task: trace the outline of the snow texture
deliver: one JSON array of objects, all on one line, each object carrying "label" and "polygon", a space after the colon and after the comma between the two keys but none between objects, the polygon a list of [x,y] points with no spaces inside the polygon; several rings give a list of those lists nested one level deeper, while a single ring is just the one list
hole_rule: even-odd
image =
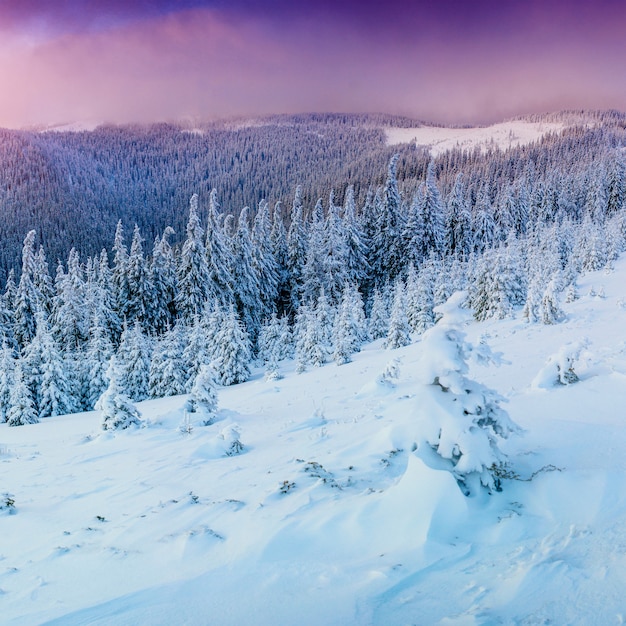
[{"label": "snow texture", "polygon": [[405,143],[414,143],[418,146],[423,146],[429,149],[431,156],[435,157],[449,150],[456,149],[473,151],[477,147],[483,152],[491,147],[497,147],[504,150],[538,141],[548,133],[559,133],[564,127],[563,123],[533,122],[519,120],[500,123],[485,127],[455,128],[428,126],[424,126],[416,128],[397,128],[393,127],[384,129],[388,145],[395,145]]},{"label": "snow texture", "polygon": [[[16,429],[0,423],[0,613],[6,625],[257,624],[402,625],[620,624],[626,619],[626,454],[623,407],[626,403],[626,338],[625,309],[626,259],[618,259],[610,273],[590,272],[578,280],[581,295],[602,282],[605,298],[586,295],[562,305],[567,316],[559,325],[527,324],[520,316],[476,322],[456,307],[465,343],[481,347],[481,339],[503,358],[500,367],[480,367],[469,357],[460,376],[506,397],[506,411],[525,433],[499,442],[510,463],[501,476],[503,491],[464,496],[446,462],[411,444],[422,433],[418,412],[423,405],[420,390],[449,363],[458,374],[458,354],[442,351],[433,367],[424,365],[425,337],[390,354],[380,339],[365,346],[340,368],[331,363],[297,375],[294,361],[284,361],[282,380],[266,381],[260,366],[246,383],[218,389],[219,404],[213,424],[181,431],[188,396],[176,396],[139,403],[145,427],[103,431],[101,411],[52,417]],[[560,348],[585,336],[592,347],[576,384],[537,389],[530,383],[552,354],[573,353]]]}]

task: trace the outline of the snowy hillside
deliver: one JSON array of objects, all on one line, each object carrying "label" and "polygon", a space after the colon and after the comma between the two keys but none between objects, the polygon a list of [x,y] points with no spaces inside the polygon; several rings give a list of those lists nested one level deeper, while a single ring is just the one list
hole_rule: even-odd
[{"label": "snowy hillside", "polygon": [[[428,466],[413,444],[420,439],[418,414],[424,405],[424,386],[419,383],[422,340],[396,350],[384,350],[379,341],[367,346],[346,365],[330,364],[296,375],[293,362],[283,367],[283,379],[267,383],[260,371],[248,382],[219,390],[219,417],[212,425],[184,424],[185,396],[140,403],[144,428],[102,432],[100,412],[54,417],[16,429],[0,423],[0,493],[4,493],[0,515],[0,613],[4,624],[338,624],[620,624],[626,619],[626,431],[623,427],[626,391],[626,259],[620,259],[612,272],[589,273],[579,280],[580,299],[562,306],[568,318],[558,325],[527,324],[520,318],[469,324],[463,329],[472,342],[486,341],[505,361],[500,367],[471,365],[468,375],[507,397],[503,406],[525,432],[502,442],[510,461],[502,491],[465,498],[451,473]],[[570,385],[551,385],[547,360],[572,342],[582,342],[574,368],[581,381]],[[392,359],[398,359],[398,374],[380,378]],[[244,445],[241,453],[228,456],[235,440]]]},{"label": "snowy hillside", "polygon": [[478,147],[483,151],[491,147],[504,150],[528,144],[539,140],[548,133],[558,133],[565,127],[563,123],[557,122],[534,122],[523,120],[516,120],[483,127],[457,128],[426,126],[415,128],[385,128],[388,145],[411,143],[429,148],[431,156],[435,157],[451,149],[472,150]]}]

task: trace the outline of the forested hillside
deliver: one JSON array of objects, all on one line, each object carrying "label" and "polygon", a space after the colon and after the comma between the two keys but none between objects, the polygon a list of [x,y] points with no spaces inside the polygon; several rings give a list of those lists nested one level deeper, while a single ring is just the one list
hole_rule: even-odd
[{"label": "forested hillside", "polygon": [[[624,116],[616,114],[589,116],[587,126],[573,126],[538,143],[508,151],[449,152],[430,162],[422,150],[408,147],[390,157],[382,146],[355,162],[348,160],[337,170],[323,168],[314,188],[328,185],[325,194],[313,203],[298,185],[287,204],[262,200],[252,207],[224,208],[222,189],[212,188],[208,172],[183,171],[203,195],[192,193],[191,182],[174,187],[183,163],[199,163],[176,149],[175,136],[199,155],[206,136],[168,128],[143,130],[109,129],[87,134],[16,135],[5,145],[5,155],[21,149],[41,170],[23,169],[22,191],[39,192],[42,207],[62,198],[61,189],[90,188],[103,189],[111,170],[119,175],[108,179],[111,193],[92,196],[107,203],[125,193],[137,223],[130,233],[121,219],[107,231],[106,245],[98,255],[86,256],[75,246],[51,273],[47,260],[60,244],[70,245],[70,226],[95,245],[100,235],[83,217],[92,211],[77,204],[61,218],[54,209],[38,229],[29,231],[23,243],[21,272],[9,275],[0,305],[0,332],[4,339],[0,367],[0,418],[15,426],[52,415],[91,409],[110,383],[134,401],[189,392],[205,367],[212,369],[208,378],[226,386],[246,380],[254,358],[266,364],[268,377],[280,377],[280,360],[295,357],[298,371],[329,362],[346,363],[365,341],[385,337],[388,349],[401,347],[436,323],[434,309],[457,290],[467,290],[467,302],[477,320],[507,317],[520,308],[529,322],[556,323],[561,319],[560,301],[576,299],[578,275],[609,266],[626,247],[626,184]],[[247,183],[256,195],[264,195],[271,180],[286,181],[275,169],[264,187],[255,163],[279,162],[280,150],[273,152],[251,148]],[[336,140],[329,152],[335,159],[358,145],[354,137],[379,136],[344,119],[330,119],[335,138],[354,135],[345,145]],[[158,220],[145,211],[150,193],[170,193],[172,202],[186,205],[184,229],[178,212],[162,209]],[[381,185],[377,173],[366,185],[342,187],[353,165],[363,179],[376,159],[387,158]],[[325,155],[309,146],[308,164],[319,163],[304,179],[311,182]],[[92,161],[71,159],[88,145],[106,169]],[[153,238],[154,228],[169,218],[178,228],[179,244],[169,225]],[[223,163],[229,148],[213,146],[214,161]],[[55,160],[45,160],[43,146],[56,146]],[[15,229],[21,222],[8,214],[3,227]],[[243,189],[225,185],[230,202]],[[120,182],[148,170],[149,178]],[[89,161],[92,178],[79,178]],[[60,241],[49,235],[52,217]],[[169,146],[169,151],[158,153],[156,145]],[[337,185],[321,181],[334,176]],[[229,136],[223,128],[215,136]]]},{"label": "forested hillside", "polygon": [[[0,241],[0,279],[6,279],[9,268],[19,273],[21,244],[26,233],[34,228],[51,264],[66,259],[73,246],[84,259],[110,247],[118,219],[128,233],[136,223],[149,243],[169,225],[174,229],[172,244],[180,244],[184,240],[188,201],[193,193],[198,193],[201,218],[206,219],[209,193],[217,188],[223,214],[237,215],[247,205],[254,215],[260,201],[283,202],[287,219],[297,185],[301,185],[305,216],[309,216],[318,198],[327,199],[332,188],[337,202],[342,204],[348,185],[353,187],[357,209],[361,210],[375,190],[384,184],[387,164],[393,153],[401,154],[396,173],[405,204],[410,203],[430,161],[426,150],[411,145],[387,146],[383,128],[391,126],[411,127],[420,123],[391,116],[312,115],[304,116],[278,116],[261,119],[193,126],[101,127],[93,131],[35,132],[0,130]],[[506,152],[451,151],[435,159],[435,171],[440,191],[448,197],[457,174],[462,173],[471,211],[487,200],[496,210],[511,190],[536,203],[556,201],[557,188],[569,188],[560,202],[581,205],[588,192],[588,183],[598,176],[613,178],[611,150],[623,144],[625,122],[622,113],[576,113],[531,118],[564,122],[563,136],[546,136],[540,145],[520,147]]]}]

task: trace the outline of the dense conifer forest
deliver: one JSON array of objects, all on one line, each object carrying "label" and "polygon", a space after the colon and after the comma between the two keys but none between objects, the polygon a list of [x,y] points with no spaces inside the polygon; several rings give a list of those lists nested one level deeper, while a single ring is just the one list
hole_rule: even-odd
[{"label": "dense conifer forest", "polygon": [[[457,290],[465,290],[476,319],[503,318],[522,308],[529,323],[554,324],[560,320],[559,297],[576,298],[579,274],[609,266],[626,247],[626,115],[612,112],[554,116],[570,122],[561,133],[546,135],[540,142],[508,150],[449,151],[433,160],[422,147],[386,145],[383,124],[408,125],[407,120],[357,116],[308,116],[269,118],[256,123],[206,126],[200,129],[171,126],[104,127],[92,132],[0,132],[1,263],[7,279],[0,305],[0,419],[16,426],[53,415],[93,409],[101,395],[109,404],[121,395],[135,401],[190,392],[201,378],[205,396],[214,384],[229,385],[247,380],[253,359],[265,364],[268,377],[280,377],[280,360],[295,357],[298,372],[332,361],[342,365],[367,341],[385,337],[389,350],[404,345],[436,323],[434,309]],[[115,386],[113,400],[102,392]]]}]

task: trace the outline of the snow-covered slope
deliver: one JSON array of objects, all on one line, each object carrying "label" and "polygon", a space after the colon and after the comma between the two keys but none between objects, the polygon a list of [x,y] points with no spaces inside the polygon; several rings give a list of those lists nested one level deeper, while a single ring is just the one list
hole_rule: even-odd
[{"label": "snow-covered slope", "polygon": [[[498,368],[471,366],[470,375],[507,397],[507,412],[526,432],[505,442],[512,474],[501,493],[466,499],[449,472],[428,468],[412,450],[420,401],[416,370],[421,351],[420,341],[396,351],[384,351],[379,343],[368,345],[349,365],[328,365],[297,376],[289,364],[281,381],[265,382],[260,373],[249,382],[220,390],[220,417],[214,424],[182,432],[184,396],[141,403],[146,428],[112,433],[101,431],[98,412],[49,419],[35,425],[16,428],[0,425],[0,493],[10,492],[15,506],[0,511],[0,613],[3,624],[216,624],[383,624],[619,624],[626,620],[626,427],[626,258],[610,273],[589,274],[580,280],[580,299],[564,306],[569,319],[555,326],[528,325],[518,319],[471,324],[465,330],[473,342],[483,337],[507,362]],[[588,340],[576,366],[581,382],[547,389],[532,383],[549,358],[569,342]],[[384,384],[377,378],[392,358],[399,358],[399,377]],[[241,455],[225,456],[234,428],[245,448]]]},{"label": "snow-covered slope", "polygon": [[556,122],[533,122],[522,120],[515,120],[483,127],[457,128],[426,126],[414,128],[385,128],[387,143],[393,145],[404,143],[412,143],[429,148],[430,152],[433,157],[452,149],[472,150],[478,147],[483,151],[491,147],[497,147],[503,150],[531,143],[539,140],[548,133],[557,133],[564,129],[564,124]]}]

